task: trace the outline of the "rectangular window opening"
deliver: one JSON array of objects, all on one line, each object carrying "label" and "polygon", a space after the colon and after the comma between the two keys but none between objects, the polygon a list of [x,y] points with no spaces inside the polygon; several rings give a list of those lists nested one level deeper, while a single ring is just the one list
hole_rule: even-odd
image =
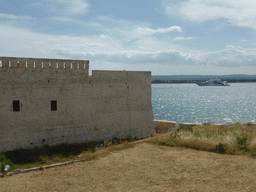
[{"label": "rectangular window opening", "polygon": [[13,112],[19,112],[20,110],[20,101],[18,100],[14,100],[13,103]]},{"label": "rectangular window opening", "polygon": [[51,100],[51,111],[57,111],[57,100]]}]

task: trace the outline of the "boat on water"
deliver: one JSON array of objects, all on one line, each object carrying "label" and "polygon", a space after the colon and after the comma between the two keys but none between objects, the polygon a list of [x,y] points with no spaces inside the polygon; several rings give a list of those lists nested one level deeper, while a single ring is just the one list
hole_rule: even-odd
[{"label": "boat on water", "polygon": [[197,85],[202,86],[230,86],[226,81],[222,81],[219,79],[210,79],[212,80],[208,80],[203,82],[196,82]]}]

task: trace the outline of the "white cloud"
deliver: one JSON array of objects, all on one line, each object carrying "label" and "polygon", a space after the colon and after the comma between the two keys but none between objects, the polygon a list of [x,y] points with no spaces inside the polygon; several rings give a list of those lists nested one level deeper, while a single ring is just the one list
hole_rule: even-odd
[{"label": "white cloud", "polygon": [[28,16],[18,16],[11,14],[6,14],[0,13],[0,18],[5,19],[10,19],[14,20],[23,19],[32,19],[32,17]]},{"label": "white cloud", "polygon": [[222,50],[215,52],[207,53],[202,61],[204,61],[210,64],[222,67],[228,67],[247,66],[256,66],[256,49],[250,49],[246,48],[242,49],[237,49],[233,47],[234,48],[230,48]]},{"label": "white cloud", "polygon": [[7,56],[35,57],[66,58],[89,59],[96,61],[109,62],[116,62],[128,64],[162,63],[167,63],[171,62],[173,65],[181,63],[190,63],[194,57],[185,53],[181,53],[174,49],[169,49],[172,47],[165,43],[158,42],[150,38],[142,39],[134,43],[135,48],[128,48],[121,43],[118,39],[114,39],[106,35],[102,35],[87,37],[78,36],[80,37],[61,35],[53,35],[36,33],[22,28],[16,28],[5,25],[0,25],[0,34],[2,34],[0,38],[1,45],[0,50],[1,54]]},{"label": "white cloud", "polygon": [[144,37],[151,36],[159,34],[163,34],[173,32],[182,32],[182,28],[179,26],[172,26],[165,28],[163,28],[153,29],[149,23],[143,22],[132,22],[128,20],[122,19],[117,19],[113,17],[109,16],[101,16],[97,18],[97,22],[93,22],[88,24],[90,26],[94,26],[96,30],[103,31],[108,34],[119,38],[126,41],[130,41],[135,39],[139,39]]},{"label": "white cloud", "polygon": [[185,38],[183,37],[175,37],[174,40],[189,40],[193,38],[191,37]]},{"label": "white cloud", "polygon": [[163,28],[155,29],[139,27],[135,28],[128,33],[132,36],[129,37],[136,38],[141,38],[145,36],[148,36],[156,34],[161,34],[175,31],[180,32],[182,32],[182,30],[180,26],[174,26],[167,28]]},{"label": "white cloud", "polygon": [[106,35],[100,35],[100,38],[105,39],[109,36]]},{"label": "white cloud", "polygon": [[182,30],[180,26],[171,26],[173,27],[165,28],[161,28],[154,30],[155,29],[145,28],[139,27],[136,29],[135,30],[136,33],[138,33],[146,35],[150,35],[158,33],[166,33],[174,31],[181,32],[182,32]]},{"label": "white cloud", "polygon": [[159,42],[150,37],[141,39],[133,43],[134,47],[128,48],[121,43],[118,39],[114,39],[106,35],[91,36],[91,37],[59,35],[53,35],[37,33],[21,28],[16,28],[1,24],[0,25],[0,40],[1,44],[0,51],[3,56],[30,57],[61,58],[84,59],[88,59],[97,63],[105,63],[105,62],[123,65],[157,65],[161,68],[161,65],[178,66],[195,66],[193,65],[228,67],[255,66],[256,60],[256,49],[235,48],[234,46],[229,45],[224,49],[216,52],[192,51],[185,51],[171,45],[167,42]]},{"label": "white cloud", "polygon": [[[62,53],[61,55],[58,53],[66,52],[77,55],[81,53],[87,53],[96,54],[105,53],[118,52],[124,50],[123,46],[122,46],[110,39],[106,36],[84,37],[80,36],[78,37],[63,35],[56,35],[44,34],[33,32],[23,28],[17,28],[6,25],[0,24],[0,40],[1,44],[0,51],[2,55],[11,56],[37,57],[49,57],[58,58],[63,57],[67,58],[71,55],[65,56]],[[105,39],[102,37],[106,37]]]},{"label": "white cloud", "polygon": [[188,19],[193,21],[197,21],[202,22],[208,20],[220,19],[224,19],[234,25],[240,26],[244,26],[256,29],[256,25],[255,21],[256,17],[255,11],[256,7],[256,0],[248,0],[244,1],[236,0],[224,0],[226,1],[220,0],[189,0],[184,2],[179,5],[172,6],[174,5],[167,5],[166,8],[167,13],[170,14],[176,13],[178,12]]},{"label": "white cloud", "polygon": [[85,24],[85,23],[77,19],[75,19],[68,17],[51,17],[52,20],[63,22],[68,22],[81,24]]},{"label": "white cloud", "polygon": [[231,45],[226,45],[227,48],[235,48],[235,46]]}]

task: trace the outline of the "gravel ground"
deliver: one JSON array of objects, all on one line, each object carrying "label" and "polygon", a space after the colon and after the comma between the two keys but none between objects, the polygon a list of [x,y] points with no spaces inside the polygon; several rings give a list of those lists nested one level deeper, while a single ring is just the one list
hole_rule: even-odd
[{"label": "gravel ground", "polygon": [[141,143],[131,148],[119,151],[113,152],[109,156],[86,162],[81,162],[65,166],[27,173],[0,178],[0,191],[155,191],[226,191],[256,191],[256,159],[245,156],[241,156],[225,155],[188,149],[162,146],[158,146],[146,143]]}]

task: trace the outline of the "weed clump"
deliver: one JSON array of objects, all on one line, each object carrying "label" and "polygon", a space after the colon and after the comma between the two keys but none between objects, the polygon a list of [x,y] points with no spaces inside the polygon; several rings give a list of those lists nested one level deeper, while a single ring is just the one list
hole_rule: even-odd
[{"label": "weed clump", "polygon": [[175,138],[180,136],[181,134],[182,136],[182,131],[184,133],[185,132],[189,133],[193,133],[193,127],[197,125],[192,125],[184,128],[180,128],[173,132],[171,132],[171,137]]},{"label": "weed clump", "polygon": [[248,141],[249,140],[245,137],[240,138],[242,137],[240,137],[237,137],[236,140],[239,145],[246,146],[246,145]]},{"label": "weed clump", "polygon": [[0,168],[0,172],[4,172],[4,169],[5,165],[9,165],[10,167],[10,171],[16,168],[14,164],[1,153],[0,154],[0,166],[1,164]]},{"label": "weed clump", "polygon": [[193,133],[193,126],[191,126],[183,128],[183,131],[187,131]]},{"label": "weed clump", "polygon": [[218,143],[220,144],[216,145],[216,148],[217,152],[222,153],[224,153],[225,152],[227,148],[226,144],[222,143]]}]

